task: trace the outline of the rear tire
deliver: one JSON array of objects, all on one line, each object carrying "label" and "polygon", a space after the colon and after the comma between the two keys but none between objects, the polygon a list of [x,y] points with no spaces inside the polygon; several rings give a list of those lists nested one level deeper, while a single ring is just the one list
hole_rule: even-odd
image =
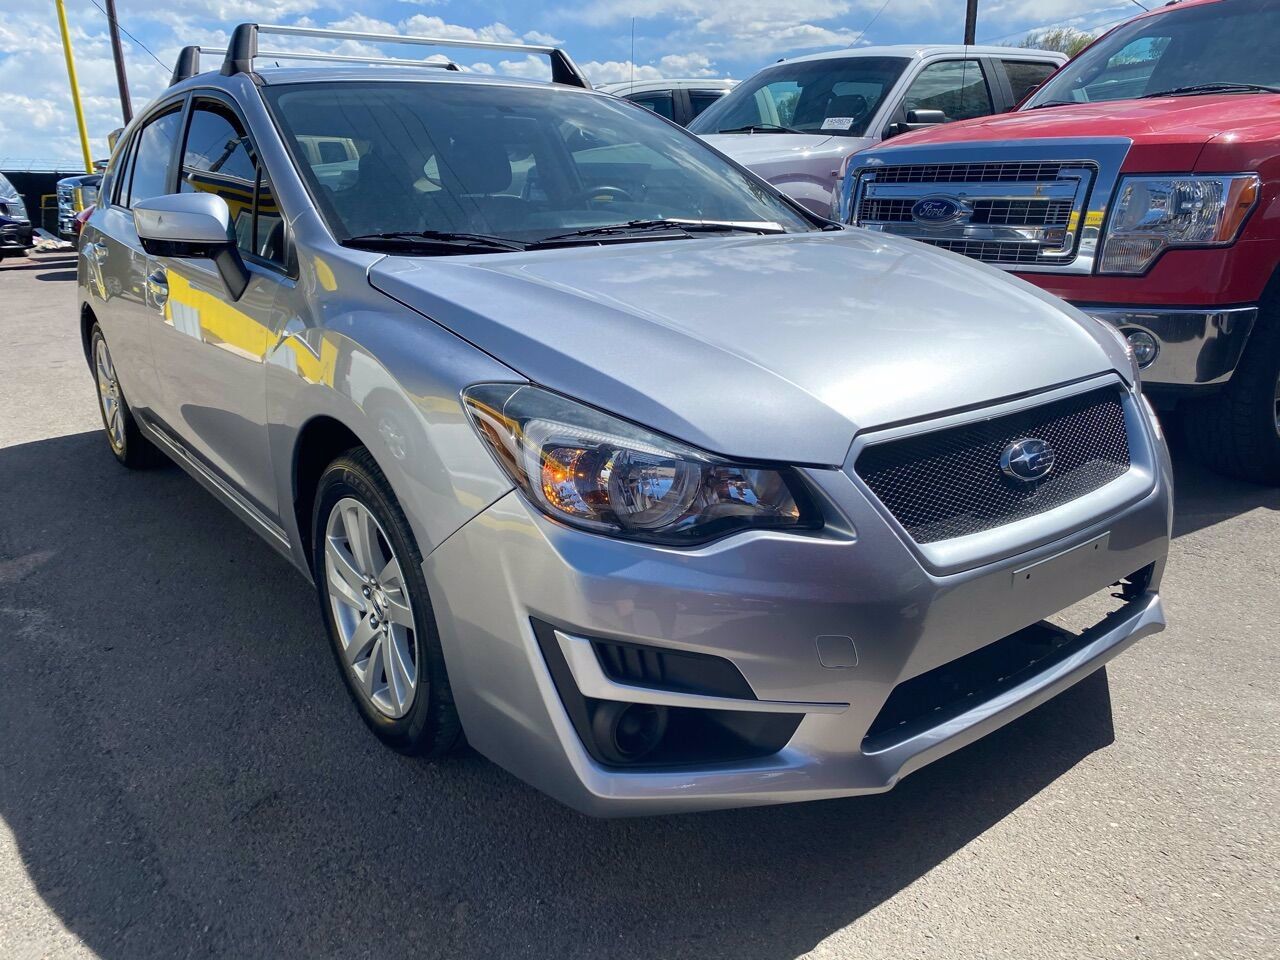
[{"label": "rear tire", "polygon": [[1223,391],[1213,396],[1185,404],[1181,408],[1184,437],[1192,454],[1211,469],[1242,480],[1269,485],[1280,485],[1280,298],[1272,296],[1261,311],[1239,366]]},{"label": "rear tire", "polygon": [[101,328],[95,323],[91,331],[89,360],[97,389],[99,410],[110,449],[118,462],[130,469],[147,469],[162,463],[164,458],[160,451],[141,433],[116,376],[116,371]]},{"label": "rear tire", "polygon": [[403,512],[379,466],[361,446],[334,460],[319,479],[312,522],[312,570],[332,649],[344,682],[364,721],[383,742],[400,752],[434,758],[448,754],[461,739],[461,724],[456,710],[421,563],[423,559]]}]

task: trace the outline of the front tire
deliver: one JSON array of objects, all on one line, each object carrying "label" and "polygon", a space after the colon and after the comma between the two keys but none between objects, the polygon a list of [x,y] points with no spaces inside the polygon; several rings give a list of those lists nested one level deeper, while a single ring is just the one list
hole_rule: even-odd
[{"label": "front tire", "polygon": [[142,435],[118,381],[116,370],[101,329],[95,322],[91,332],[90,345],[90,363],[97,387],[98,403],[106,436],[112,453],[121,464],[130,469],[146,469],[161,463],[163,458],[158,449]]},{"label": "front tire", "polygon": [[313,566],[318,596],[333,652],[347,688],[364,721],[382,741],[400,752],[432,757],[445,755],[459,742],[461,732],[421,563],[422,557],[405,516],[384,475],[366,449],[355,448],[334,461],[320,478],[313,517]]},{"label": "front tire", "polygon": [[1239,479],[1267,485],[1280,485],[1280,302],[1272,296],[1269,307],[1261,311],[1241,362],[1225,389],[1219,394],[1187,404],[1183,420],[1185,437],[1193,454],[1213,470]]}]

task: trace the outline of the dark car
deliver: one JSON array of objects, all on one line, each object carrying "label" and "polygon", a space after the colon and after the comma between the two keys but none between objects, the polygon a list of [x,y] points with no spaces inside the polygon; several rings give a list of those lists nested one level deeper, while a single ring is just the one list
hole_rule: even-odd
[{"label": "dark car", "polygon": [[21,256],[34,246],[32,226],[28,217],[25,204],[20,195],[7,178],[0,174],[0,259],[11,256]]}]

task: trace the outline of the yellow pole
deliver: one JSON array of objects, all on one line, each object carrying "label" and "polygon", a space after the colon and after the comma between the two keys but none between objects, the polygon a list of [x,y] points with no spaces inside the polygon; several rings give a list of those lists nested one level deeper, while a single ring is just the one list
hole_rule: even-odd
[{"label": "yellow pole", "polygon": [[93,163],[79,90],[64,4],[64,0],[55,0],[64,50],[74,108],[83,154],[86,173],[93,173]]}]

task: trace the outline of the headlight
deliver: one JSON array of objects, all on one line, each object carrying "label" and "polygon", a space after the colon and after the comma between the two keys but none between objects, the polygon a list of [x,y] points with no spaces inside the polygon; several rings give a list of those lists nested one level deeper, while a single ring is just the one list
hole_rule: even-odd
[{"label": "headlight", "polygon": [[1111,274],[1142,274],[1166,248],[1183,246],[1213,246],[1231,244],[1260,194],[1260,178],[1255,174],[1167,177],[1125,177],[1120,183],[1106,230],[1099,271]]},{"label": "headlight", "polygon": [[20,196],[16,196],[5,201],[10,216],[19,219],[30,220],[23,200]]},{"label": "headlight", "polygon": [[478,384],[463,391],[464,404],[472,423],[503,469],[535,505],[551,517],[597,533],[664,544],[681,545],[703,542],[745,528],[814,529],[822,525],[793,470],[733,463],[649,431],[540,388],[517,384]]}]

